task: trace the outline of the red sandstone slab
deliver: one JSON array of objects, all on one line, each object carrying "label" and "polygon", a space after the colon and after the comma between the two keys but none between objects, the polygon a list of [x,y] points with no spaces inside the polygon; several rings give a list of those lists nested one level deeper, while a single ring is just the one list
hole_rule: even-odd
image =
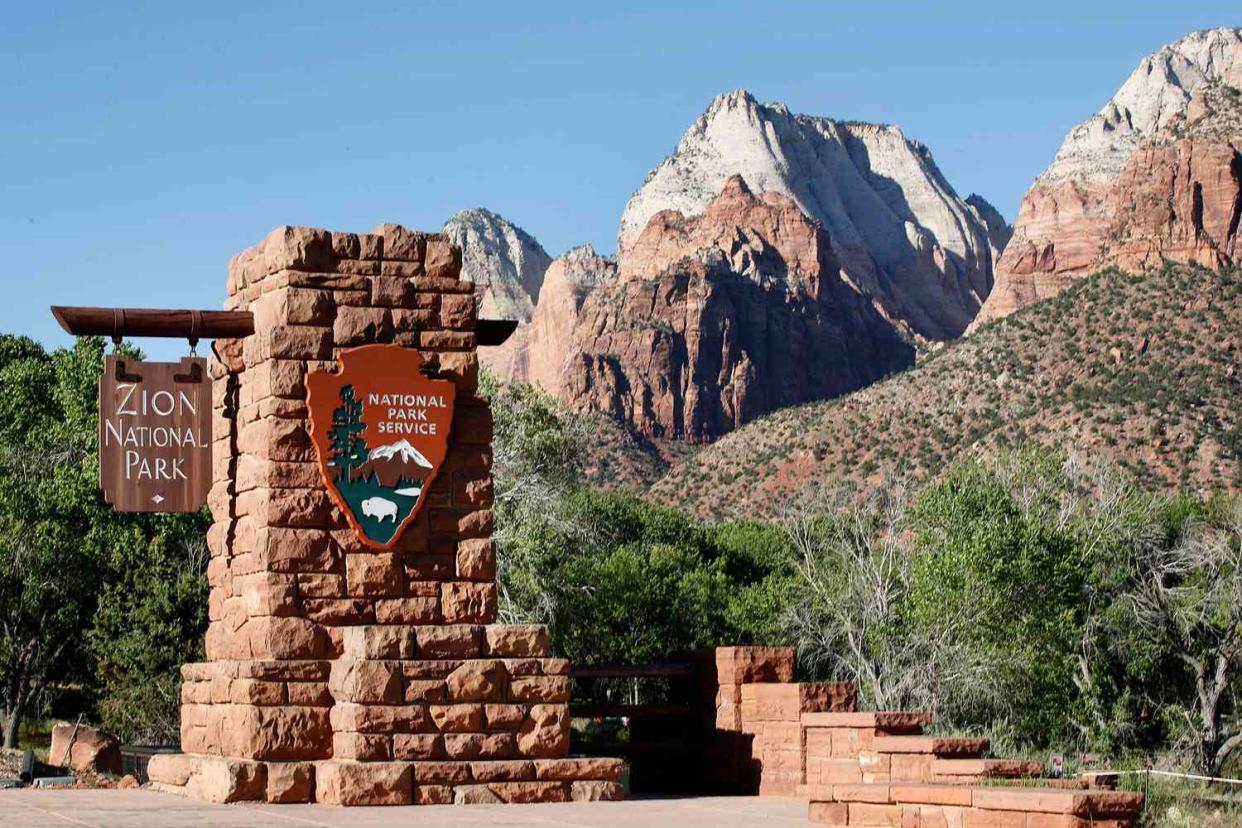
[{"label": "red sandstone slab", "polygon": [[1042,762],[1031,760],[978,759],[933,759],[930,768],[932,775],[948,777],[957,776],[980,778],[1010,778],[1037,777],[1042,771]]},{"label": "red sandstone slab", "polygon": [[940,757],[975,758],[988,749],[989,743],[987,739],[979,739],[956,737],[944,737],[913,735],[899,735],[897,736],[876,736],[874,746],[875,751],[881,753],[931,754]]},{"label": "red sandstone slab", "polygon": [[538,759],[534,760],[536,778],[542,780],[591,780],[614,781],[620,779],[626,770],[626,763],[623,759],[592,757],[567,757],[563,758]]},{"label": "red sandstone slab", "polygon": [[904,804],[916,804],[966,806],[972,806],[972,788],[964,786],[940,785],[902,785],[892,784],[888,790],[892,801]]},{"label": "red sandstone slab", "polygon": [[801,714],[801,723],[804,728],[873,728],[892,733],[917,733],[932,722],[932,714],[921,712],[878,711],[874,712],[805,712]]},{"label": "red sandstone slab", "polygon": [[1027,789],[987,787],[974,789],[973,804],[975,808],[998,811],[1021,811],[1072,815],[1082,817],[1106,817],[1135,815],[1142,806],[1143,796],[1139,793],[1115,791],[1086,791],[1043,789]]},{"label": "red sandstone slab", "polygon": [[810,798],[817,801],[856,802],[884,804],[893,802],[890,786],[885,784],[844,784],[831,786],[831,798],[825,799],[821,796],[822,788],[813,790]]}]

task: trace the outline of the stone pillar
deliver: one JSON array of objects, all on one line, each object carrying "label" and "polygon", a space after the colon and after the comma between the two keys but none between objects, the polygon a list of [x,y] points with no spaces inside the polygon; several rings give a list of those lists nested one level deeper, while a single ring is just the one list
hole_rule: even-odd
[{"label": "stone pillar", "polygon": [[795,682],[795,649],[788,647],[717,647],[703,653],[705,700],[712,700],[705,707],[715,790],[734,794],[795,795],[804,781],[804,756],[805,734],[800,722],[803,712],[848,712],[856,709],[856,688],[851,683]]},{"label": "stone pillar", "polygon": [[[569,664],[550,655],[547,630],[539,626],[496,626],[495,548],[492,535],[491,411],[478,394],[473,285],[460,279],[461,251],[444,238],[387,224],[366,235],[283,226],[230,262],[227,309],[253,311],[255,335],[216,343],[222,360],[213,363],[215,405],[209,615],[205,662],[183,666],[182,753],[153,758],[149,777],[162,788],[220,801],[251,800],[353,804],[550,801],[620,797],[623,765],[619,760],[565,758],[569,747]],[[456,383],[457,396],[448,455],[420,513],[389,552],[362,545],[324,488],[310,439],[305,376],[332,367],[343,348],[391,342],[420,351],[431,374]]]}]

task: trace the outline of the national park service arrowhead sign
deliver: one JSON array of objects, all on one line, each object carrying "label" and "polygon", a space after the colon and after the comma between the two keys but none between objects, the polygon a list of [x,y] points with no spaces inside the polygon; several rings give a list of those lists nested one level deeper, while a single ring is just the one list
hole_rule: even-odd
[{"label": "national park service arrowhead sign", "polygon": [[360,540],[376,549],[390,549],[421,508],[446,455],[455,398],[455,385],[450,381],[432,379],[421,374],[423,359],[419,352],[396,345],[368,345],[341,352],[339,372],[317,371],[308,374],[307,383],[312,437],[323,481],[336,504],[343,510]]}]

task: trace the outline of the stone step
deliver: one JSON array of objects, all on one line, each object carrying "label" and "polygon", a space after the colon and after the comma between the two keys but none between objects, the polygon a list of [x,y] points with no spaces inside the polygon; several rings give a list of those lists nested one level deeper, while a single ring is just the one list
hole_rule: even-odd
[{"label": "stone step", "polygon": [[1048,788],[1013,788],[942,784],[872,784],[808,785],[801,790],[810,803],[808,815],[812,823],[834,825],[906,825],[912,809],[922,825],[1029,826],[1069,826],[1106,825],[1121,828],[1132,825],[1143,803],[1142,793],[1093,790],[1060,790]]},{"label": "stone step", "polygon": [[801,714],[801,723],[803,727],[832,728],[870,728],[892,734],[921,734],[923,728],[932,722],[932,714],[923,712],[875,711],[873,712],[810,712]]},{"label": "stone step", "polygon": [[895,735],[893,736],[876,736],[874,743],[874,752],[893,754],[929,754],[936,757],[955,758],[979,758],[989,747],[989,741],[985,739],[958,737],[945,737],[921,735]]},{"label": "stone step", "polygon": [[979,779],[1002,779],[1031,778],[1040,776],[1043,770],[1041,762],[1033,760],[978,759],[937,759],[932,760],[930,770],[935,781],[964,782]]},{"label": "stone step", "polygon": [[1143,794],[1135,792],[1096,790],[1060,790],[1040,788],[1020,788],[987,787],[974,789],[972,804],[976,807],[994,811],[1013,811],[1072,815],[1085,818],[1120,817],[1133,815],[1142,805]]}]

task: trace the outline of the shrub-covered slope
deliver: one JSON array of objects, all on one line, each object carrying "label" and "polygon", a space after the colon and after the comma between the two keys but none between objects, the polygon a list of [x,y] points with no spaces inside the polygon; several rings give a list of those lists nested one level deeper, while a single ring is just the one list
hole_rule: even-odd
[{"label": "shrub-covered slope", "polygon": [[678,463],[648,490],[649,499],[712,517],[779,514],[787,503],[815,487],[844,485],[862,493],[893,473],[917,480],[935,476],[957,457],[1029,440],[1108,455],[1146,481],[1200,489],[1242,490],[1242,271],[1214,272],[1196,267],[1168,266],[1138,275],[1108,269],[1076,284],[1059,296],[1017,312],[935,352],[908,371],[840,399],[782,410],[753,422]]}]

